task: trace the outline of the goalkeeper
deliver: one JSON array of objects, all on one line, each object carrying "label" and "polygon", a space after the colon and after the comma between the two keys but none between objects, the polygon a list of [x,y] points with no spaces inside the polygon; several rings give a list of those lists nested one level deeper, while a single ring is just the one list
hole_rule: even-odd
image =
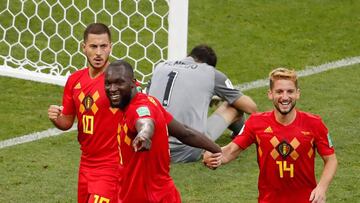
[{"label": "goalkeeper", "polygon": [[[250,114],[256,111],[257,108],[255,102],[249,97],[243,94],[232,86],[230,79],[224,74],[216,69],[217,57],[213,49],[206,45],[199,45],[194,47],[188,57],[182,60],[176,61],[168,61],[161,63],[155,68],[149,87],[149,94],[159,99],[164,107],[173,115],[175,119],[186,125],[206,134],[213,140],[218,139],[228,127],[237,135],[243,124],[243,120],[244,112]],[[201,149],[188,146],[182,143],[174,137],[169,136],[169,144],[172,162],[191,162],[199,160],[202,151]],[[208,119],[209,106],[214,94],[224,101]]]}]

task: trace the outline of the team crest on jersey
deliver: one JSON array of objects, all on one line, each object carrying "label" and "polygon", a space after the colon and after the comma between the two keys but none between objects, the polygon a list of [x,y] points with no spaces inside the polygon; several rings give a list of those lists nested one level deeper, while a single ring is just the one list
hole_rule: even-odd
[{"label": "team crest on jersey", "polygon": [[136,111],[139,117],[146,116],[150,116],[150,109],[149,111],[148,107],[142,106],[144,107],[140,107],[136,109]]},{"label": "team crest on jersey", "polygon": [[285,141],[280,142],[277,146],[276,149],[280,155],[284,158],[285,158],[294,150],[292,146],[288,143]]},{"label": "team crest on jersey", "polygon": [[91,108],[94,102],[93,98],[89,95],[87,95],[83,100],[82,102],[86,110],[92,109]]}]

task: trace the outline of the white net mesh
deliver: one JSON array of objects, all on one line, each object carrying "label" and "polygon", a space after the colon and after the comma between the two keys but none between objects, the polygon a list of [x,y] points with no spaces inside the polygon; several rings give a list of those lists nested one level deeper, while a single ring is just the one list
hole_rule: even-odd
[{"label": "white net mesh", "polygon": [[113,50],[111,56],[111,60],[122,58],[127,60],[134,66],[137,79],[144,83],[148,80],[153,70],[154,65],[165,59],[167,51],[167,40],[168,30],[167,19],[169,12],[169,0],[83,0],[79,1],[75,0],[1,0],[0,9],[0,71],[16,71],[16,75],[23,71],[29,79],[42,81],[42,77],[58,78],[63,82],[69,74],[86,65],[86,57],[82,54],[81,45],[83,32],[87,25],[93,22],[102,22],[108,25],[112,31]]}]

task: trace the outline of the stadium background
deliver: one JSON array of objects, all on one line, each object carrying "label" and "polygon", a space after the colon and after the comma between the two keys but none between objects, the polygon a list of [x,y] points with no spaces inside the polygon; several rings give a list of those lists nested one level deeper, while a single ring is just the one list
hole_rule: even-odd
[{"label": "stadium background", "polygon": [[[199,43],[209,43],[216,51],[219,59],[218,68],[229,76],[234,84],[239,84],[265,78],[271,69],[280,66],[292,67],[298,70],[360,55],[360,28],[359,1],[342,1],[320,0],[289,1],[281,0],[268,1],[226,0],[222,1],[210,0],[189,1],[189,20],[188,49]],[[321,115],[328,126],[335,144],[339,161],[339,170],[328,192],[328,202],[359,202],[360,192],[358,188],[360,169],[360,159],[358,153],[360,113],[359,103],[360,99],[360,65],[356,64],[348,67],[328,71],[299,79],[302,96],[298,104],[299,108]],[[75,202],[78,160],[80,151],[76,138],[76,132],[71,132],[61,136],[43,139],[33,142],[0,149],[0,200],[8,202]],[[171,173],[181,193],[184,202],[256,202],[257,192],[257,178],[258,172],[254,146],[241,155],[237,161],[214,171],[206,169],[200,162],[189,164],[177,164],[171,166]],[[46,117],[48,104],[61,103],[62,87],[4,77],[0,77],[0,141],[53,127]],[[271,109],[271,105],[266,98],[266,87],[246,91],[257,103],[261,111]],[[217,143],[224,146],[230,139],[226,133]],[[322,165],[320,158],[317,162],[317,176]]]}]

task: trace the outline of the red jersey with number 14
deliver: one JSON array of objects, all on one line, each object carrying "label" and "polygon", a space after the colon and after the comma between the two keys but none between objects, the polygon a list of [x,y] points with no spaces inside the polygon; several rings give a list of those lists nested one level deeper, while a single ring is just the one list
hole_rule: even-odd
[{"label": "red jersey with number 14", "polygon": [[[124,169],[120,194],[120,198],[123,203],[132,203],[139,202],[146,203],[150,202],[163,203],[176,203],[181,201],[179,194],[169,173],[170,167],[170,157],[168,143],[168,137],[167,124],[171,122],[173,118],[161,105],[155,98],[138,92],[131,101],[124,111],[124,116],[120,123],[121,125],[120,142],[121,158]],[[135,126],[136,121],[141,118],[149,118],[153,120],[155,125],[155,129],[150,150],[149,151],[135,152],[132,146],[132,140],[136,137],[137,133]]]},{"label": "red jersey with number 14", "polygon": [[331,140],[326,127],[319,116],[314,115],[296,110],[296,119],[289,125],[285,126],[277,122],[275,119],[274,111],[270,112],[252,114],[247,121],[243,129],[233,142],[243,149],[254,143],[256,144],[259,169],[260,171],[258,183],[259,195],[259,202],[264,203],[300,203],[309,202],[310,194],[312,190],[316,187],[316,183],[314,171],[314,165],[315,149],[321,156],[332,155],[334,151]]},{"label": "red jersey with number 14", "polygon": [[119,152],[116,138],[117,132],[118,121],[120,118],[120,113],[118,109],[110,108],[110,104],[107,98],[104,87],[104,73],[95,78],[90,78],[89,73],[89,68],[84,68],[72,74],[68,79],[64,90],[63,103],[64,108],[62,112],[65,115],[76,115],[78,122],[78,140],[81,146],[82,155],[81,156],[81,166],[89,167],[91,168],[109,166],[116,167],[119,163]]}]

